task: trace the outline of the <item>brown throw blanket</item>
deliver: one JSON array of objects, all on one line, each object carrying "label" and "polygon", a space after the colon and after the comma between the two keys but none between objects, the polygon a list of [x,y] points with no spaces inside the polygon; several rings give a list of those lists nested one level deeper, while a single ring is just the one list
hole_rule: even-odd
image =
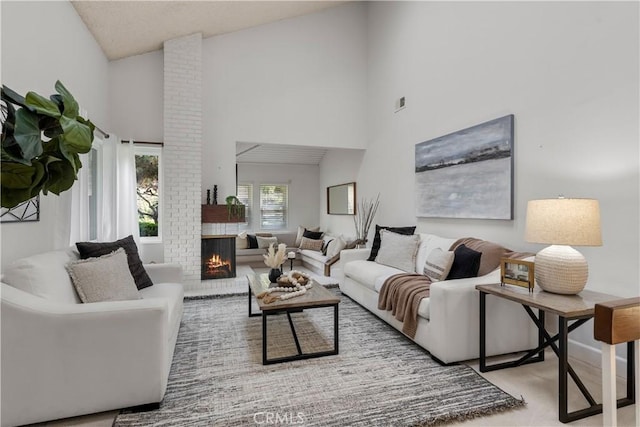
[{"label": "brown throw blanket", "polygon": [[[379,294],[378,309],[390,311],[395,318],[403,323],[402,332],[411,338],[415,337],[417,326],[418,308],[423,298],[429,298],[431,279],[421,274],[409,273],[403,273],[390,276],[384,283]],[[501,258],[510,258],[514,259],[525,258],[535,254],[524,252],[516,252],[491,242],[473,238],[462,238],[453,243],[449,250],[454,251],[459,245],[464,244],[469,248],[482,253],[478,277],[489,273],[499,267]]]},{"label": "brown throw blanket", "polygon": [[403,323],[402,332],[411,338],[415,337],[417,326],[418,308],[422,299],[429,297],[431,279],[427,276],[420,274],[403,273],[390,276],[384,283],[379,294],[378,309],[390,311],[395,318]]}]

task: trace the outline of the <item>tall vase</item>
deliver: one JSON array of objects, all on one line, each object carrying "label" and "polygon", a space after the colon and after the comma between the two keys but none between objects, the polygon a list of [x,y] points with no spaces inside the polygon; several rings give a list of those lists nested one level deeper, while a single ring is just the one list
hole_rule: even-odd
[{"label": "tall vase", "polygon": [[276,283],[278,278],[282,275],[282,273],[279,269],[275,268],[272,268],[269,273],[269,276],[268,276],[271,283]]}]

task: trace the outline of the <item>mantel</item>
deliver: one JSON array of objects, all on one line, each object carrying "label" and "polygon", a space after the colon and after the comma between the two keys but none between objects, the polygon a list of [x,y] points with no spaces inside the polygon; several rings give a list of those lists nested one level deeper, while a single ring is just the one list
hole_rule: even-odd
[{"label": "mantel", "polygon": [[227,205],[202,205],[201,214],[201,223],[237,223],[244,222],[244,210],[243,208],[240,215],[236,215],[230,214]]}]

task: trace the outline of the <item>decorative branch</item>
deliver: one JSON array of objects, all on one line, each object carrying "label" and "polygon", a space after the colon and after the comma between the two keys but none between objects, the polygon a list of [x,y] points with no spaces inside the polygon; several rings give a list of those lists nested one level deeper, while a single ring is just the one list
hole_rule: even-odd
[{"label": "decorative branch", "polygon": [[265,264],[269,267],[276,269],[280,267],[284,262],[287,258],[286,249],[286,244],[280,243],[278,246],[277,252],[275,251],[273,242],[271,243],[268,249],[267,254],[263,254]]},{"label": "decorative branch", "polygon": [[357,212],[354,218],[354,224],[356,231],[356,238],[358,243],[362,244],[366,243],[369,230],[379,206],[379,193],[375,200],[362,199],[358,205]]}]

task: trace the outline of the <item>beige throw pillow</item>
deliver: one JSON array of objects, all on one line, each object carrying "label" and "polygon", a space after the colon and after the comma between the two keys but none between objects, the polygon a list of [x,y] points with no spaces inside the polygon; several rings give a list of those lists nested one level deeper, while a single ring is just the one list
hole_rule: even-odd
[{"label": "beige throw pillow", "polygon": [[323,240],[321,239],[317,240],[311,239],[304,237],[302,237],[301,242],[299,247],[302,251],[302,249],[306,249],[321,252],[322,250],[323,244]]},{"label": "beige throw pillow", "polygon": [[434,248],[427,257],[423,270],[423,274],[429,277],[434,281],[441,281],[446,279],[451,269],[455,256],[453,251],[444,251],[439,248]]},{"label": "beige throw pillow", "polygon": [[132,300],[141,298],[128,265],[126,252],[122,247],[111,253],[97,258],[92,258],[71,262],[65,265],[82,303],[108,301]]},{"label": "beige throw pillow", "polygon": [[375,260],[377,263],[389,266],[411,273],[415,273],[416,256],[420,240],[420,235],[402,235],[384,229],[380,231],[381,245]]}]

